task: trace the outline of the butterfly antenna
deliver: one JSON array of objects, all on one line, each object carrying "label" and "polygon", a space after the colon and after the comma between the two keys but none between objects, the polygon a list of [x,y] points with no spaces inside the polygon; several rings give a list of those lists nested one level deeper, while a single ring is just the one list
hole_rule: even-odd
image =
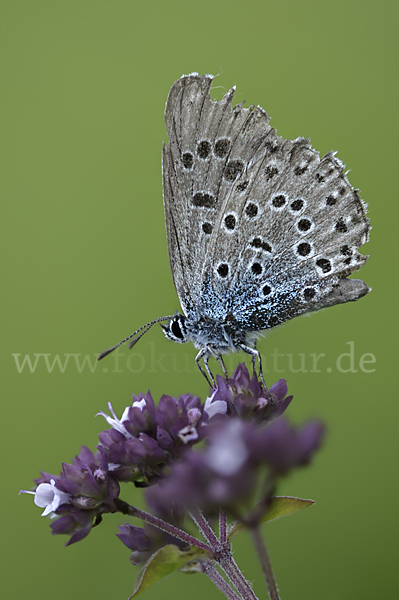
[{"label": "butterfly antenna", "polygon": [[173,318],[173,316],[166,316],[157,319],[141,327],[133,333],[123,340],[114,346],[104,351],[98,355],[97,360],[101,360],[106,356],[111,353],[124,343],[130,339],[135,336],[140,332],[143,332],[129,343],[129,348],[136,344],[139,339],[155,324],[159,322],[169,320]]}]

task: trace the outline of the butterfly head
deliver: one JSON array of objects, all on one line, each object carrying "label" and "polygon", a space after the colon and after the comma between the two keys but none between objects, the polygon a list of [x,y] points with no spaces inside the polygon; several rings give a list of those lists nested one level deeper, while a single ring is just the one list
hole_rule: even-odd
[{"label": "butterfly head", "polygon": [[186,324],[186,317],[178,313],[172,317],[166,325],[160,325],[164,331],[165,335],[168,339],[173,341],[177,343],[185,343],[188,339],[188,334]]}]

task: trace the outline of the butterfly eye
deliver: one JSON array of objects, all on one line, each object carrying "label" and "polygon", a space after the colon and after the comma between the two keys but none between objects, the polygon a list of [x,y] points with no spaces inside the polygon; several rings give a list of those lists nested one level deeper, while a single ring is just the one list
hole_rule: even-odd
[{"label": "butterfly eye", "polygon": [[183,339],[183,335],[182,330],[181,330],[179,321],[176,319],[177,320],[173,320],[171,324],[171,330],[174,336],[179,339]]}]

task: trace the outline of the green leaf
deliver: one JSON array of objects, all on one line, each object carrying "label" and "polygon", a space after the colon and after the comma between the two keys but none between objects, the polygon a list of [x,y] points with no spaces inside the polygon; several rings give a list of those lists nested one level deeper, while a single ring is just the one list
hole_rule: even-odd
[{"label": "green leaf", "polygon": [[[260,520],[260,523],[263,523],[274,520],[281,517],[292,514],[309,506],[315,503],[313,500],[303,499],[286,496],[277,496],[272,498],[270,505],[265,509],[265,513]],[[228,533],[228,538],[230,542],[237,534],[246,529],[246,525],[240,521],[236,521],[230,525]]]},{"label": "green leaf", "polygon": [[[174,545],[167,545],[162,548],[152,555],[141,570],[136,580],[135,590],[133,594],[129,599],[134,598],[165,577],[180,569],[189,563],[197,561],[201,558],[205,559],[210,557],[210,553],[192,546],[188,551],[183,551]],[[191,570],[187,568],[187,573]]]}]

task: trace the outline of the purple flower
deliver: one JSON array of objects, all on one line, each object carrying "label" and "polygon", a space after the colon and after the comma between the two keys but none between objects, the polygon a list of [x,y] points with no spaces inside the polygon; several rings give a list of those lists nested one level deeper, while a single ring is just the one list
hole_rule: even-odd
[{"label": "purple flower", "polygon": [[110,403],[109,406],[111,417],[102,412],[98,413],[105,418],[112,428],[99,434],[101,444],[99,448],[115,477],[121,481],[137,481],[141,480],[146,484],[151,484],[161,475],[163,466],[173,459],[184,454],[191,446],[201,440],[204,435],[203,420],[203,407],[198,397],[187,394],[176,399],[170,396],[162,396],[156,408],[151,395],[148,391],[146,395],[133,396],[134,400],[133,406],[125,409],[120,420],[116,415]]},{"label": "purple flower", "polygon": [[107,403],[112,416],[111,418],[102,411],[97,414],[104,417],[111,426],[118,431],[123,434],[126,438],[139,437],[140,433],[144,432],[150,435],[154,435],[156,430],[155,404],[149,391],[144,396],[141,392],[138,396],[133,395],[133,405],[126,407],[122,415],[121,419],[118,419],[114,411],[111,403]]},{"label": "purple flower", "polygon": [[255,431],[250,435],[246,435],[246,442],[253,459],[258,461],[267,463],[272,470],[276,473],[282,474],[295,467],[307,464],[321,443],[325,429],[322,423],[315,421],[310,421],[300,428],[290,426],[284,419],[280,419],[272,423],[267,427]]},{"label": "purple flower", "polygon": [[45,508],[43,515],[59,515],[59,518],[51,523],[51,527],[54,534],[65,533],[71,535],[68,545],[86,537],[94,524],[99,522],[102,514],[116,511],[113,501],[119,494],[119,485],[115,478],[109,473],[106,462],[99,451],[95,456],[87,447],[82,447],[80,455],[75,457],[72,464],[63,463],[62,473],[58,476],[42,473],[41,477],[35,480],[37,487],[34,493],[36,504]]},{"label": "purple flower", "polygon": [[71,536],[66,545],[66,547],[85,538],[90,532],[94,524],[97,524],[101,521],[99,515],[93,510],[84,511],[73,507],[66,509],[65,514],[56,520],[51,522],[50,526],[53,534],[66,534]]},{"label": "purple flower", "polygon": [[270,489],[275,487],[278,477],[285,474],[291,469],[309,462],[314,452],[320,445],[324,429],[320,423],[310,422],[301,428],[291,427],[283,419],[259,427],[253,422],[246,422],[235,418],[219,421],[210,427],[206,448],[202,451],[191,450],[180,462],[174,463],[168,475],[161,481],[146,491],[147,503],[159,514],[167,514],[173,507],[193,509],[199,507],[208,514],[216,513],[221,506],[238,515],[241,507],[250,503],[264,478],[265,469],[269,474]]},{"label": "purple flower", "polygon": [[160,548],[168,544],[173,544],[182,549],[188,549],[188,545],[175,537],[152,526],[146,524],[143,528],[133,526],[126,522],[125,525],[119,526],[119,532],[117,536],[129,549],[133,551],[130,557],[130,561],[135,565],[140,565],[146,562],[150,556]]},{"label": "purple flower", "polygon": [[[175,398],[164,394],[156,406],[149,392],[133,397],[133,405],[126,408],[119,419],[109,403],[110,415],[100,412],[111,428],[99,434],[100,444],[95,455],[85,446],[71,464],[64,463],[60,476],[44,473],[36,482],[35,503],[44,509],[43,514],[57,517],[51,524],[53,534],[70,534],[69,545],[82,539],[101,521],[103,514],[120,510],[119,481],[134,482],[137,487],[147,487],[146,500],[155,515],[179,528],[183,527],[186,509],[201,509],[210,516],[216,514],[222,506],[237,518],[252,502],[261,489],[267,501],[279,478],[292,469],[308,463],[321,442],[324,428],[319,422],[310,422],[300,428],[291,426],[281,419],[274,420],[285,411],[292,399],[287,393],[286,380],[280,379],[267,391],[259,382],[255,373],[251,376],[242,362],[227,382],[218,375],[217,385],[203,405],[198,397],[188,394]],[[118,537],[133,551],[131,559],[135,564],[141,563],[152,552],[168,543],[181,544],[173,537],[147,524],[142,529],[128,525],[121,527]],[[196,446],[200,441],[206,441],[200,447]]]},{"label": "purple flower", "polygon": [[250,420],[259,423],[263,423],[279,416],[286,410],[293,397],[287,395],[287,387],[285,379],[280,379],[267,392],[259,382],[255,373],[250,377],[248,370],[244,363],[240,363],[227,383],[222,377],[217,376],[217,386],[204,406],[209,416],[213,416],[217,405],[217,412],[232,417],[238,417],[245,420]]},{"label": "purple flower", "polygon": [[244,363],[237,367],[228,383],[218,375],[216,388],[203,405],[198,397],[188,394],[181,396],[177,399],[164,394],[156,407],[149,391],[133,398],[133,405],[125,408],[120,419],[116,416],[111,404],[109,404],[110,415],[100,412],[112,428],[99,434],[100,442],[99,450],[108,464],[108,468],[119,481],[134,481],[138,485],[151,485],[159,479],[165,466],[185,455],[193,445],[201,441],[207,434],[210,424],[222,419],[236,417],[258,423],[263,423],[282,414],[293,397],[287,395],[287,388],[285,380],[280,380],[267,392],[258,381],[255,373],[251,378]]},{"label": "purple flower", "polygon": [[130,557],[132,564],[137,565],[146,562],[153,552],[153,542],[149,536],[145,532],[143,528],[136,527],[126,523],[125,525],[119,526],[119,532],[116,536],[133,552]]},{"label": "purple flower", "polygon": [[176,400],[170,396],[164,395],[160,398],[159,404],[156,410],[157,426],[157,438],[159,445],[175,457],[184,454],[189,447],[201,440],[204,434],[203,427],[203,406],[199,398],[190,394],[185,394]]},{"label": "purple flower", "polygon": [[172,509],[181,511],[185,508],[191,509],[199,507],[209,513],[216,513],[219,507],[232,507],[237,503],[244,502],[250,498],[255,484],[255,471],[249,460],[249,455],[242,438],[242,429],[249,425],[236,420],[225,423],[221,428],[217,428],[219,436],[215,436],[207,449],[203,452],[192,451],[186,455],[182,461],[174,464],[168,476],[156,485],[146,490],[146,498],[149,505],[157,514],[167,515]]}]

